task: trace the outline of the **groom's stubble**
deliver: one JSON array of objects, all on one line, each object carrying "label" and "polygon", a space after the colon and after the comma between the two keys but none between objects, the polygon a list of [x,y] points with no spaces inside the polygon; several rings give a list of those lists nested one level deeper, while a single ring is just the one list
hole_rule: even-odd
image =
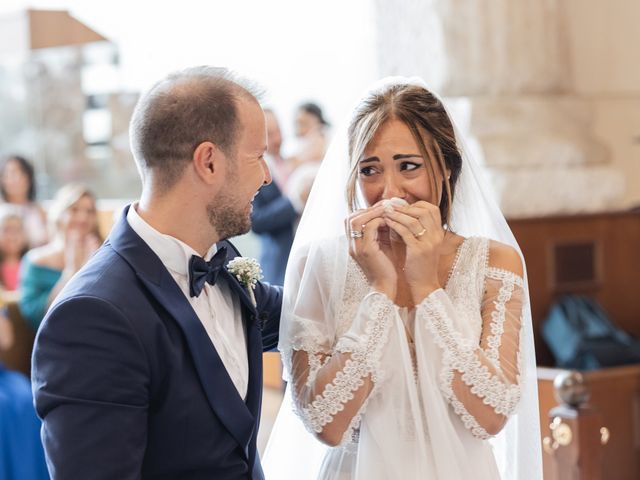
[{"label": "groom's stubble", "polygon": [[244,205],[235,198],[232,192],[239,182],[239,177],[236,164],[238,158],[228,158],[229,166],[226,182],[226,188],[219,192],[207,205],[207,213],[210,224],[216,229],[221,240],[244,234],[249,232],[251,228],[251,206]]}]

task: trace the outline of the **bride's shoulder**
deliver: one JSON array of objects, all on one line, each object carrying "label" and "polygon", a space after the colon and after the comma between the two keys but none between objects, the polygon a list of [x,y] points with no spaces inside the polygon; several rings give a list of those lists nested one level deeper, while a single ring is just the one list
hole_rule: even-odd
[{"label": "bride's shoulder", "polygon": [[521,277],[523,276],[524,267],[520,253],[513,246],[493,240],[488,240],[488,266],[511,272]]}]

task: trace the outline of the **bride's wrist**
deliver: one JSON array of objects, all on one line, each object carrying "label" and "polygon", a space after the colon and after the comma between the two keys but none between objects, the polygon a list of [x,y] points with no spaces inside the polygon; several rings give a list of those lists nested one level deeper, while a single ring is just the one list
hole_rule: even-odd
[{"label": "bride's wrist", "polygon": [[421,285],[411,288],[411,293],[413,301],[415,305],[419,305],[421,303],[430,295],[435,291],[442,288],[438,283],[431,283],[427,284]]},{"label": "bride's wrist", "polygon": [[390,300],[394,301],[396,296],[397,290],[396,286],[390,282],[374,282],[371,286],[374,291],[381,293],[387,296]]}]

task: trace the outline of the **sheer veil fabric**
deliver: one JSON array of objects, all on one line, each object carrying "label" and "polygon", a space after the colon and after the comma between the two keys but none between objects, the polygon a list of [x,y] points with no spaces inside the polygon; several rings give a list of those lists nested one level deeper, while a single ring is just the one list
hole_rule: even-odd
[{"label": "sheer veil fabric", "polygon": [[[384,295],[372,293],[363,274],[349,256],[343,221],[349,214],[346,195],[349,170],[347,124],[337,130],[317,176],[295,238],[286,273],[279,348],[284,362],[284,378],[289,384],[262,462],[267,479],[385,479],[404,478],[465,479],[542,479],[535,355],[526,274],[522,280],[490,266],[487,256],[489,239],[520,249],[496,203],[481,170],[465,149],[458,130],[456,136],[463,160],[452,209],[451,230],[467,238],[461,246],[447,286],[411,312],[393,305]],[[505,427],[494,437],[489,437],[462,406],[465,399],[452,388],[452,371],[469,367],[468,375],[493,377],[482,396],[487,404],[509,417]],[[473,314],[473,305],[465,311],[465,297],[480,299],[483,291],[495,289],[495,296],[490,298],[492,316],[501,314],[503,322],[494,337],[503,332],[502,344],[488,341],[488,348],[479,349],[482,317]],[[328,447],[315,438],[310,431],[320,431],[341,416],[353,417],[338,446]],[[391,77],[376,83],[366,94],[394,84],[411,84],[427,88],[419,78]],[[325,365],[335,365],[336,376],[318,391],[317,376]],[[502,349],[510,346],[518,353],[517,365],[500,364]],[[408,342],[405,328],[413,324],[413,342]],[[293,351],[307,352],[304,363],[295,358]],[[510,299],[517,299],[518,312],[509,311]],[[351,400],[360,396],[358,407],[350,411]],[[509,337],[509,324],[521,328]],[[309,399],[308,409],[299,397],[306,395]],[[458,358],[474,359],[464,364]],[[464,278],[477,279],[467,285]]]}]

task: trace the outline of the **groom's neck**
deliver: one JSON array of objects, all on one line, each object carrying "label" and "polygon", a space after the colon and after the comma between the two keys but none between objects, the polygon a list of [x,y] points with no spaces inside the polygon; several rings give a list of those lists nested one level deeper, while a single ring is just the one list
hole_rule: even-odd
[{"label": "groom's neck", "polygon": [[137,213],[151,226],[160,233],[168,235],[178,239],[197,251],[200,255],[204,256],[213,243],[219,242],[219,236],[216,230],[211,225],[206,212],[206,202],[200,200],[198,196],[190,195],[178,186],[168,191],[160,193],[151,189],[143,189],[143,193],[136,207]]}]

